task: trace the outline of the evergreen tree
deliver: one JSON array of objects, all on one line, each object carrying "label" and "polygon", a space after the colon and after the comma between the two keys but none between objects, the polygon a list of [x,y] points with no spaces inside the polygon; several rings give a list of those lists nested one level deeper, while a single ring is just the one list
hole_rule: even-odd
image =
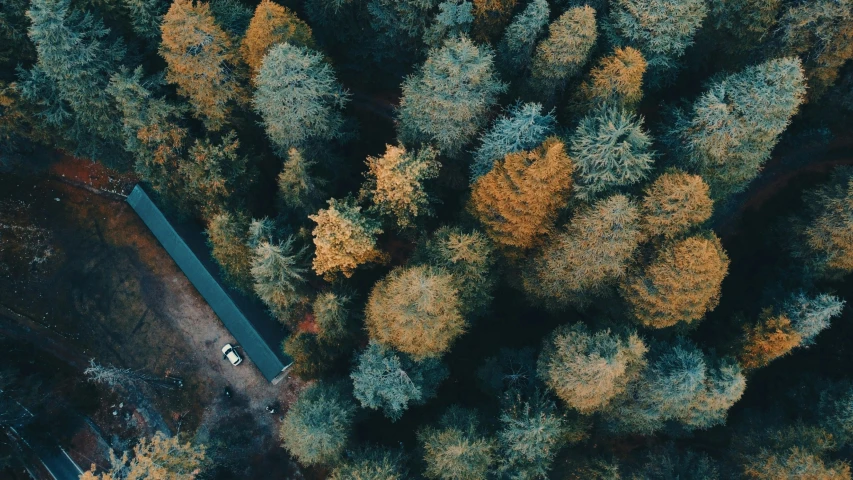
[{"label": "evergreen tree", "polygon": [[318,328],[318,337],[323,341],[327,343],[341,343],[350,333],[351,328],[350,323],[352,297],[349,295],[326,291],[318,294],[315,298],[312,307],[315,322]]},{"label": "evergreen tree", "polygon": [[536,358],[534,349],[529,347],[518,349],[501,348],[498,355],[487,358],[477,372],[478,383],[482,390],[491,395],[498,396],[510,392],[526,392],[531,391],[537,386]]},{"label": "evergreen tree", "polygon": [[291,236],[284,241],[274,243],[269,240],[262,241],[255,247],[252,262],[251,273],[254,280],[254,290],[257,295],[272,312],[280,318],[284,317],[293,306],[303,301],[302,287],[306,280],[304,276],[307,269],[303,267],[306,249],[296,250],[294,246],[295,238]]},{"label": "evergreen tree", "polygon": [[138,35],[146,40],[155,44],[158,42],[161,35],[160,25],[167,10],[168,4],[165,0],[122,0],[124,8],[126,9],[132,25],[134,33]]},{"label": "evergreen tree", "polygon": [[316,250],[313,262],[313,268],[318,275],[333,276],[340,273],[349,278],[358,266],[367,263],[384,261],[385,255],[377,249],[376,236],[382,232],[377,222],[363,215],[353,199],[348,198],[341,201],[334,199],[328,200],[328,208],[307,217],[317,223],[312,233]]},{"label": "evergreen tree", "polygon": [[631,480],[674,480],[679,479],[704,480],[717,480],[721,478],[720,471],[715,460],[706,454],[688,450],[679,453],[674,444],[670,443],[663,447],[650,452],[644,464],[639,468],[639,472],[633,476]]},{"label": "evergreen tree", "polygon": [[40,116],[48,127],[60,129],[73,144],[80,156],[109,161],[115,164],[122,162],[121,149],[121,123],[115,120],[121,118],[107,90],[111,75],[116,71],[125,54],[124,47],[120,41],[109,42],[107,38],[111,31],[90,14],[72,10],[69,0],[34,0],[26,14],[32,22],[27,34],[35,47],[38,59],[29,72],[19,68],[19,88],[23,98],[38,106]]},{"label": "evergreen tree", "polygon": [[686,159],[688,167],[703,177],[711,187],[712,198],[720,199],[744,190],[749,182],[754,179],[801,103],[805,92],[805,86],[802,68],[797,58],[783,58],[769,61],[729,76],[716,83],[694,103],[690,118],[679,117],[673,130],[674,139],[681,147],[679,154]]},{"label": "evergreen tree", "polygon": [[810,298],[801,292],[793,296],[786,303],[784,310],[786,315],[791,321],[792,326],[802,339],[802,345],[812,345],[816,336],[822,331],[830,326],[831,319],[840,315],[846,302],[837,297],[827,294],[821,294]]},{"label": "evergreen tree", "polygon": [[205,217],[209,217],[219,210],[229,205],[229,201],[233,194],[238,193],[245,186],[247,163],[247,158],[239,154],[239,141],[233,131],[223,137],[220,144],[215,144],[207,139],[197,140],[189,152],[189,158],[178,165],[178,172],[184,186],[182,202],[191,206]]},{"label": "evergreen tree", "polygon": [[441,48],[431,49],[428,58],[415,74],[404,81],[398,114],[398,137],[405,144],[432,143],[444,154],[455,154],[474,137],[485,121],[487,111],[497,101],[497,95],[505,91],[505,85],[497,80],[493,66],[493,56],[488,46],[478,46],[465,37],[447,39]]},{"label": "evergreen tree", "polygon": [[616,188],[629,186],[645,180],[654,163],[654,153],[650,151],[651,139],[642,127],[643,119],[621,108],[605,107],[594,112],[582,119],[571,139],[571,154],[577,165],[577,194],[582,198],[589,199]]},{"label": "evergreen tree", "polygon": [[26,0],[0,0],[0,65],[7,69],[0,77],[6,79],[7,73],[12,74],[12,65],[30,61],[36,57],[33,44],[27,38],[29,24],[27,16],[27,12],[30,2]]},{"label": "evergreen tree", "polygon": [[377,213],[393,218],[400,229],[405,229],[411,226],[417,217],[432,214],[430,203],[431,199],[424,186],[425,181],[437,178],[441,164],[436,160],[437,152],[428,146],[416,152],[407,151],[403,146],[386,145],[386,152],[380,157],[368,157],[366,163],[369,169],[365,174],[366,180],[362,188],[361,196],[371,200]]},{"label": "evergreen tree", "polygon": [[225,210],[212,216],[208,222],[206,233],[212,256],[222,270],[223,276],[230,285],[245,291],[251,288],[251,265],[252,253],[246,242],[247,232],[249,225],[249,219],[241,212],[230,213]]},{"label": "evergreen tree", "polygon": [[532,0],[521,13],[516,16],[505,31],[497,51],[500,67],[506,74],[523,77],[531,63],[536,44],[548,22],[550,10],[547,0]]},{"label": "evergreen tree", "polygon": [[821,392],[818,407],[818,416],[821,426],[830,433],[839,446],[849,446],[853,441],[853,387],[848,380],[837,384],[833,384]]},{"label": "evergreen tree", "polygon": [[438,359],[428,358],[417,363],[404,354],[399,354],[392,349],[371,341],[367,348],[358,356],[353,370],[350,376],[353,382],[354,396],[360,403],[362,407],[382,410],[385,415],[393,421],[399,420],[411,404],[422,404],[435,395],[437,387],[449,374],[447,368]]},{"label": "evergreen tree", "polygon": [[348,102],[348,94],[337,82],[333,70],[320,53],[307,48],[284,43],[275,45],[269,50],[255,79],[257,87],[253,100],[255,111],[262,116],[265,129],[272,143],[283,152],[291,147],[301,145],[310,140],[324,141],[340,137],[343,120],[340,111]]},{"label": "evergreen tree", "polygon": [[467,34],[474,19],[473,12],[473,4],[466,0],[447,0],[438,5],[439,12],[435,17],[433,24],[428,28],[424,34],[424,43],[431,48],[439,48],[446,38],[455,38]]},{"label": "evergreen tree", "polygon": [[846,167],[836,168],[831,179],[827,184],[807,193],[805,198],[808,218],[797,226],[802,240],[796,245],[794,254],[807,260],[807,267],[819,276],[830,278],[840,278],[853,270],[853,169]]},{"label": "evergreen tree", "polygon": [[646,72],[647,64],[641,52],[631,47],[620,48],[616,47],[613,56],[603,57],[590,73],[588,79],[582,83],[576,95],[577,108],[582,112],[607,105],[630,109],[635,108],[642,98],[643,77]]},{"label": "evergreen tree", "polygon": [[314,48],[314,43],[311,28],[288,9],[279,5],[271,0],[262,0],[256,8],[240,47],[241,56],[254,75],[260,68],[265,56],[272,46],[281,43],[287,43],[300,47]]},{"label": "evergreen tree", "polygon": [[133,449],[133,456],[124,451],[121,457],[116,456],[114,451],[110,451],[110,470],[100,474],[96,474],[96,467],[93,463],[91,471],[81,473],[80,480],[135,480],[160,478],[174,480],[192,480],[206,471],[210,465],[210,461],[206,457],[206,447],[202,445],[194,445],[190,443],[181,443],[177,436],[169,437],[161,432],[157,432],[151,439],[141,438]]},{"label": "evergreen tree", "polygon": [[771,36],[771,30],[776,24],[782,2],[781,0],[710,0],[709,5],[709,14],[708,18],[714,31],[715,46],[724,48],[727,54],[734,55],[742,54],[747,49],[759,46]]},{"label": "evergreen tree", "polygon": [[645,365],[646,346],[636,334],[620,335],[612,333],[608,330],[591,332],[582,323],[560,326],[545,341],[538,362],[538,376],[570,407],[584,414],[593,413],[603,408],[615,397],[623,393],[630,382],[636,381]]},{"label": "evergreen tree", "polygon": [[329,480],[404,480],[408,476],[405,468],[403,455],[399,452],[377,447],[371,446],[359,450],[349,455],[347,460],[338,463],[330,475]]},{"label": "evergreen tree", "polygon": [[295,331],[286,338],[282,346],[284,353],[292,359],[293,365],[287,370],[297,377],[305,381],[316,379],[328,374],[334,365],[333,360],[329,356],[324,344],[315,333],[303,331]]},{"label": "evergreen tree", "polygon": [[646,235],[652,237],[674,238],[686,232],[691,228],[701,224],[710,218],[713,210],[713,202],[709,196],[709,187],[700,176],[687,174],[677,170],[672,170],[658,177],[645,191],[641,207],[642,215],[641,225]]},{"label": "evergreen tree", "polygon": [[227,123],[232,103],[241,100],[243,94],[233,71],[238,59],[231,37],[216,24],[209,3],[195,3],[191,0],[175,0],[162,21],[162,39],[159,52],[166,62],[166,80],[177,85],[178,93],[188,98],[195,117],[203,120],[207,129],[218,130]]},{"label": "evergreen tree", "polygon": [[594,10],[588,6],[570,8],[550,25],[548,37],[538,45],[532,62],[531,85],[538,98],[543,98],[548,104],[552,103],[555,95],[560,92],[569,78],[577,74],[586,62],[597,38],[597,27]]},{"label": "evergreen tree", "polygon": [[465,331],[466,323],[460,312],[459,294],[451,275],[440,269],[428,266],[397,267],[383,279],[375,284],[370,294],[365,311],[367,331],[372,339],[409,355],[416,361],[439,357],[448,350],[455,339]]},{"label": "evergreen tree", "polygon": [[423,37],[433,17],[432,12],[443,0],[368,0],[366,8],[369,14],[369,23],[375,33],[373,41],[375,42],[373,53],[377,62],[381,63],[386,60],[393,60],[395,56],[404,57],[411,57],[419,47],[418,43]]},{"label": "evergreen tree", "polygon": [[784,315],[773,315],[771,309],[766,309],[762,313],[758,322],[753,325],[745,327],[745,333],[742,344],[739,360],[744,369],[751,370],[766,366],[772,361],[785,355],[802,343],[802,336],[794,329],[789,318]]},{"label": "evergreen tree", "polygon": [[629,279],[622,287],[622,295],[629,305],[633,316],[644,326],[654,328],[663,328],[672,326],[680,322],[691,323],[701,320],[707,312],[713,310],[719,302],[721,284],[727,273],[729,260],[718,239],[712,233],[709,238],[694,236],[662,248],[652,263],[643,269],[639,276]]},{"label": "evergreen tree", "polygon": [[437,427],[427,427],[418,432],[418,440],[424,453],[425,471],[426,478],[445,480],[476,480],[488,478],[496,462],[495,441],[481,434],[475,412],[458,407],[454,405],[443,415]]},{"label": "evergreen tree", "polygon": [[471,166],[471,183],[492,170],[495,162],[503,158],[508,154],[533,149],[543,143],[546,139],[555,130],[556,120],[553,111],[542,115],[542,105],[537,103],[519,103],[514,104],[508,108],[506,113],[497,118],[491,128],[480,137],[481,145],[474,154],[474,160]]},{"label": "evergreen tree", "polygon": [[510,19],[518,0],[472,0],[474,5],[474,38],[481,42],[486,42],[500,34],[506,24]]},{"label": "evergreen tree", "polygon": [[217,25],[228,33],[232,38],[237,39],[244,36],[246,33],[252,17],[252,11],[239,0],[211,0],[209,4],[211,12]]},{"label": "evergreen tree", "polygon": [[560,307],[572,303],[582,305],[589,302],[589,296],[597,294],[609,285],[625,276],[629,264],[642,238],[639,222],[639,210],[635,203],[622,195],[613,195],[577,212],[564,232],[557,234],[545,248],[541,255],[534,259],[523,276],[524,290],[532,299],[544,301],[548,307]]},{"label": "evergreen tree", "polygon": [[342,384],[317,382],[304,390],[287,412],[280,428],[280,436],[285,449],[304,465],[332,464],[338,461],[342,455],[351,431],[356,406]]},{"label": "evergreen tree", "polygon": [[301,151],[295,148],[289,148],[282,169],[277,178],[278,192],[278,197],[285,206],[292,209],[306,211],[312,211],[316,208],[316,204],[324,195],[323,189],[327,182],[313,173],[317,162],[304,156]]},{"label": "evergreen tree", "polygon": [[679,59],[693,42],[693,37],[701,25],[707,13],[707,3],[703,0],[616,0],[611,3],[611,8],[606,29],[609,34],[611,43],[617,46],[632,46],[642,53],[647,62],[650,82],[654,87],[666,82],[665,74],[677,67]]},{"label": "evergreen tree", "polygon": [[497,162],[492,170],[481,177],[473,184],[468,209],[483,225],[487,234],[498,245],[522,250],[530,248],[552,229],[559,209],[565,206],[572,185],[571,176],[574,168],[573,163],[566,153],[563,143],[554,136],[534,150],[507,154],[502,161]]},{"label": "evergreen tree", "polygon": [[475,230],[468,232],[456,227],[441,227],[419,245],[413,257],[414,261],[431,265],[446,270],[450,275],[458,291],[461,312],[467,316],[477,317],[484,315],[492,299],[492,292],[497,280],[494,270],[496,261],[493,245],[484,234]]},{"label": "evergreen tree", "polygon": [[843,461],[829,459],[829,453],[837,448],[831,435],[819,428],[798,423],[793,426],[778,428],[768,428],[751,432],[744,437],[736,440],[734,451],[735,457],[739,459],[742,473],[745,478],[760,480],[797,479],[848,480],[852,477],[849,464]]}]

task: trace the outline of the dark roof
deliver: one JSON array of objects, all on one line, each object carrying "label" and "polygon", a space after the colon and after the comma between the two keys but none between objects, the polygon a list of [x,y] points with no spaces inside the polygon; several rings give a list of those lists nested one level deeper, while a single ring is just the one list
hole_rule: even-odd
[{"label": "dark roof", "polygon": [[[272,381],[293,361],[282,352],[281,343],[286,335],[280,324],[270,317],[256,300],[249,299],[235,291],[225,291],[218,268],[211,260],[200,229],[181,228],[181,224],[170,222],[138,184],[126,200],[136,212],[213,310],[268,381]],[[218,348],[211,351],[211,355],[220,355]]]}]

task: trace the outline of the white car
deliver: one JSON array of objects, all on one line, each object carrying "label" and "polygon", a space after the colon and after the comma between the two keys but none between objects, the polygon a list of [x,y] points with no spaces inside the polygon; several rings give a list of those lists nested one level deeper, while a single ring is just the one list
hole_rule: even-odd
[{"label": "white car", "polygon": [[230,361],[231,364],[235,366],[239,365],[243,360],[231,344],[227,344],[222,347],[222,352],[225,358]]}]

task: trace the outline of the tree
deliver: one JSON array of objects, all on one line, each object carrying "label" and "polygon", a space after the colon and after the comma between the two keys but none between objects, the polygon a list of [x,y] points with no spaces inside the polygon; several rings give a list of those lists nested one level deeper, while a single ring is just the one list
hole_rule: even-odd
[{"label": "tree", "polygon": [[286,240],[275,243],[269,240],[262,241],[255,247],[252,262],[251,273],[254,280],[254,290],[257,295],[274,314],[279,317],[285,317],[293,306],[306,300],[301,290],[306,281],[304,276],[307,269],[303,265],[306,252],[306,247],[296,251],[294,246],[295,238],[290,235]]},{"label": "tree", "polygon": [[650,185],[645,190],[641,207],[642,216],[641,225],[646,235],[650,237],[661,237],[669,239],[676,237],[686,232],[691,228],[701,224],[710,218],[713,210],[713,202],[709,196],[709,188],[700,175],[692,175],[676,170],[671,170],[661,175]]},{"label": "tree", "polygon": [[487,46],[478,46],[465,37],[447,39],[441,48],[432,48],[426,61],[413,76],[407,77],[402,86],[402,95],[398,112],[398,137],[405,145],[415,145],[421,143],[433,143],[442,154],[454,155],[474,137],[485,121],[487,112],[506,88],[496,77],[493,65],[493,54]]},{"label": "tree", "polygon": [[252,17],[252,11],[239,0],[210,0],[210,10],[217,25],[228,33],[232,38],[237,39],[244,36],[246,33]]},{"label": "tree", "polygon": [[532,299],[544,301],[548,307],[561,307],[571,303],[582,305],[589,302],[589,296],[599,293],[606,287],[625,276],[629,263],[642,238],[639,222],[639,209],[635,203],[623,195],[614,195],[579,210],[563,232],[555,235],[540,256],[533,259],[523,275],[524,290]]},{"label": "tree", "polygon": [[766,366],[772,361],[785,355],[802,343],[802,337],[793,327],[789,318],[784,315],[773,315],[772,310],[768,309],[763,311],[760,319],[756,324],[746,327],[741,349],[739,360],[745,369],[752,370]]},{"label": "tree", "polygon": [[238,153],[240,144],[233,130],[223,137],[220,144],[215,144],[208,139],[197,140],[189,152],[190,158],[178,164],[178,171],[184,188],[182,194],[184,204],[192,206],[194,210],[207,217],[228,206],[232,195],[239,192],[245,185],[248,159]]},{"label": "tree", "polygon": [[328,383],[320,381],[306,388],[287,412],[280,428],[280,435],[284,448],[302,464],[308,466],[320,464],[333,464],[340,459],[351,431],[356,407],[350,396],[341,383]]},{"label": "tree", "polygon": [[366,5],[369,16],[369,23],[375,33],[374,37],[373,54],[377,63],[382,63],[387,60],[393,60],[397,56],[411,57],[420,46],[416,43],[422,39],[433,17],[432,12],[443,0],[369,0]]},{"label": "tree", "polygon": [[795,247],[795,255],[805,258],[809,267],[819,276],[829,278],[840,278],[853,270],[853,219],[853,169],[842,167],[835,170],[831,179],[827,184],[807,193],[805,199],[809,217],[798,225],[800,233],[801,241]]},{"label": "tree", "polygon": [[431,215],[430,198],[423,183],[437,177],[441,164],[436,160],[437,152],[428,146],[418,151],[407,151],[404,146],[386,145],[386,152],[380,157],[368,156],[366,163],[368,167],[365,183],[362,187],[361,197],[370,199],[373,203],[373,209],[380,214],[393,218],[400,229],[409,228],[418,216]]},{"label": "tree", "polygon": [[426,478],[445,480],[477,480],[487,478],[496,463],[495,442],[481,433],[475,412],[453,405],[444,413],[437,427],[430,426],[418,431],[418,440],[424,453],[425,471]]},{"label": "tree", "polygon": [[584,414],[593,413],[603,408],[615,397],[623,393],[630,382],[636,381],[645,366],[644,356],[647,350],[643,341],[634,333],[623,335],[615,334],[608,330],[590,332],[582,323],[560,326],[545,341],[538,362],[538,376],[570,407]]},{"label": "tree", "polygon": [[588,59],[591,50],[597,38],[597,27],[595,17],[595,10],[586,5],[569,9],[550,25],[548,37],[538,44],[533,60],[531,75],[532,86],[538,97],[545,99],[547,103],[552,103],[554,97],[564,86],[568,79],[578,73]]},{"label": "tree", "polygon": [[79,480],[140,480],[153,479],[192,480],[203,474],[209,465],[209,461],[205,454],[207,448],[203,445],[195,446],[188,442],[182,444],[177,436],[169,437],[158,431],[151,439],[141,438],[134,447],[132,456],[125,452],[118,458],[112,450],[110,454],[110,467],[109,471],[98,474],[94,463],[91,470],[82,474]]},{"label": "tree", "polygon": [[575,166],[565,151],[564,144],[554,136],[534,150],[507,154],[502,161],[497,162],[492,170],[473,183],[468,209],[481,222],[490,238],[500,246],[523,250],[533,247],[553,226],[559,209],[565,206],[572,184],[571,175]]},{"label": "tree", "polygon": [[350,455],[348,459],[339,463],[331,473],[329,480],[402,480],[407,478],[407,472],[404,466],[404,459],[401,452],[370,446],[357,451]]},{"label": "tree", "polygon": [[285,339],[282,345],[283,352],[292,359],[293,365],[287,370],[304,381],[317,379],[326,374],[335,366],[334,362],[335,358],[331,358],[330,352],[325,343],[315,333],[303,331],[296,331]]},{"label": "tree", "polygon": [[510,19],[518,0],[472,0],[474,8],[474,24],[473,29],[475,33],[475,39],[481,42],[485,42],[498,35],[506,24]]},{"label": "tree", "polygon": [[233,72],[238,60],[237,53],[230,36],[216,24],[209,3],[195,3],[191,0],[175,0],[164,17],[162,25],[162,38],[159,52],[166,62],[166,80],[177,85],[178,94],[188,97],[195,117],[203,120],[207,129],[218,130],[227,123],[232,103],[242,99],[243,94]]},{"label": "tree", "polygon": [[757,176],[763,163],[768,159],[773,148],[803,100],[806,88],[800,60],[791,57],[771,60],[729,76],[715,83],[694,104],[689,118],[679,115],[672,133],[680,153],[686,160],[686,167],[702,176],[710,186],[712,199],[721,199],[744,190],[749,182]]},{"label": "tree", "polygon": [[413,257],[413,261],[427,264],[443,269],[449,273],[457,289],[462,313],[474,317],[483,315],[491,302],[493,290],[497,280],[494,270],[496,259],[493,246],[486,236],[477,230],[466,231],[458,227],[441,227],[433,233],[431,237],[420,243]]},{"label": "tree", "polygon": [[638,105],[643,95],[643,77],[647,68],[647,63],[640,51],[629,46],[622,48],[616,47],[613,55],[602,58],[579,88],[576,102],[581,112],[589,110],[606,105],[610,105],[627,109],[632,109]]},{"label": "tree", "polygon": [[737,55],[743,53],[744,48],[758,46],[771,35],[771,30],[776,24],[782,2],[781,0],[711,0],[709,4],[709,20],[714,31],[715,44],[723,47],[728,55]]},{"label": "tree", "polygon": [[829,453],[837,448],[832,435],[816,427],[798,423],[792,426],[777,428],[767,428],[750,432],[743,437],[737,439],[733,448],[745,478],[761,480],[792,479],[848,480],[851,476],[850,465],[843,461],[828,459]]},{"label": "tree", "polygon": [[350,324],[352,295],[342,294],[328,291],[319,293],[315,298],[312,307],[315,322],[318,328],[318,337],[323,341],[327,343],[341,343],[350,333],[351,328]]},{"label": "tree", "polygon": [[687,449],[680,452],[672,442],[663,447],[656,449],[648,454],[646,461],[640,468],[638,474],[631,478],[637,480],[672,479],[717,480],[721,478],[716,461],[707,454]]},{"label": "tree", "polygon": [[501,348],[498,355],[487,358],[477,372],[478,383],[482,390],[493,396],[499,396],[509,392],[529,392],[536,388],[537,382],[535,349],[528,347],[518,349]]},{"label": "tree", "polygon": [[521,77],[525,74],[531,63],[536,43],[547,25],[550,13],[550,9],[547,0],[532,0],[521,13],[517,15],[506,29],[497,51],[500,67],[507,73]]},{"label": "tree", "polygon": [[272,46],[266,56],[255,79],[257,87],[254,94],[253,103],[255,111],[262,116],[267,135],[276,147],[283,152],[291,147],[303,145],[309,140],[325,141],[340,137],[343,121],[340,111],[348,102],[348,94],[337,82],[333,70],[320,53],[308,48],[285,43]]},{"label": "tree", "polygon": [[812,345],[816,336],[822,331],[830,326],[831,319],[840,315],[846,302],[835,296],[827,294],[821,294],[810,298],[801,292],[789,298],[784,308],[785,314],[791,321],[792,327],[801,336],[803,345]]},{"label": "tree", "polygon": [[399,420],[411,404],[422,404],[435,395],[437,387],[449,374],[447,368],[438,359],[428,358],[417,363],[404,354],[398,354],[392,349],[371,341],[368,346],[358,357],[354,368],[350,376],[353,381],[354,396],[360,403],[362,407],[382,410],[385,415],[393,421]]},{"label": "tree", "polygon": [[612,3],[607,28],[611,42],[617,46],[632,46],[642,53],[647,62],[651,84],[657,87],[666,81],[663,75],[677,66],[677,61],[693,42],[693,37],[701,25],[707,13],[707,6],[705,0],[617,0]]},{"label": "tree", "polygon": [[604,107],[584,117],[571,138],[571,154],[577,165],[577,194],[582,198],[590,199],[615,188],[630,186],[644,180],[653,167],[655,154],[650,151],[651,139],[643,128],[643,118],[618,107]]},{"label": "tree", "polygon": [[367,330],[371,338],[381,344],[391,346],[418,361],[439,357],[448,350],[455,339],[465,331],[466,323],[460,312],[459,294],[451,275],[441,269],[429,266],[397,267],[383,279],[375,284],[370,294],[365,311]]},{"label": "tree", "polygon": [[167,10],[167,3],[161,0],[122,0],[123,5],[126,10],[131,21],[134,33],[155,44],[159,41],[161,33],[160,27],[163,17]]},{"label": "tree", "polygon": [[363,215],[353,199],[348,198],[341,201],[333,199],[328,200],[328,208],[307,217],[317,223],[312,233],[316,250],[313,267],[317,275],[333,276],[340,273],[349,278],[358,266],[367,263],[384,261],[385,256],[377,249],[376,236],[382,232],[378,222]]},{"label": "tree", "polygon": [[839,446],[846,446],[853,443],[853,388],[849,381],[843,381],[829,386],[829,387],[820,392],[820,398],[818,406],[818,416],[821,426],[830,433]]},{"label": "tree", "polygon": [[125,54],[124,45],[119,41],[108,42],[109,29],[91,15],[72,9],[69,0],[34,0],[26,14],[32,22],[27,34],[35,47],[38,59],[30,70],[18,69],[20,80],[18,87],[23,98],[37,105],[40,117],[48,127],[61,130],[77,150],[76,154],[93,159],[107,160],[114,164],[121,163],[121,123],[116,121],[120,116],[107,90],[111,75],[116,71]]},{"label": "tree", "polygon": [[263,0],[256,8],[240,47],[240,53],[254,75],[260,68],[265,56],[272,46],[281,43],[287,43],[299,47],[315,48],[311,28],[290,10],[270,0]]},{"label": "tree", "polygon": [[809,88],[808,95],[811,101],[819,99],[836,81],[840,71],[847,61],[853,58],[853,3],[849,0],[819,0],[800,4],[793,4],[789,6],[780,20],[781,39],[787,54],[796,55],[803,59]]},{"label": "tree", "polygon": [[707,238],[696,236],[687,238],[676,243],[662,248],[649,266],[645,267],[640,275],[630,279],[622,285],[622,295],[629,305],[633,316],[644,326],[654,328],[666,328],[681,322],[689,324],[702,319],[706,312],[713,310],[719,302],[721,284],[727,273],[729,260],[717,237],[712,234]]},{"label": "tree", "polygon": [[433,24],[428,28],[424,34],[424,43],[431,48],[436,48],[441,46],[445,39],[450,38],[456,38],[469,32],[471,24],[475,18],[472,13],[474,5],[466,0],[446,0],[438,5],[439,12],[435,17]]},{"label": "tree", "polygon": [[533,149],[543,143],[554,130],[556,125],[556,121],[553,110],[542,115],[542,105],[537,103],[523,103],[517,102],[508,108],[506,113],[497,118],[491,128],[480,137],[481,145],[474,154],[474,160],[471,166],[471,184],[493,169],[494,163],[509,154]]},{"label": "tree", "polygon": [[317,162],[304,156],[301,151],[295,148],[289,148],[282,169],[277,178],[279,198],[286,207],[299,210],[313,210],[315,204],[323,195],[323,189],[327,182],[323,179],[316,176],[313,172]]},{"label": "tree", "polygon": [[208,238],[207,242],[211,250],[212,256],[222,270],[223,276],[230,285],[244,291],[251,290],[251,266],[252,252],[246,243],[246,235],[249,225],[249,220],[243,212],[233,212],[223,211],[212,216],[207,224],[206,234]]},{"label": "tree", "polygon": [[25,63],[20,60],[33,60],[36,56],[33,44],[28,41],[27,32],[29,25],[27,14],[30,2],[23,0],[0,0],[0,48],[0,64],[9,68],[8,74],[11,74],[11,68],[14,63]]}]

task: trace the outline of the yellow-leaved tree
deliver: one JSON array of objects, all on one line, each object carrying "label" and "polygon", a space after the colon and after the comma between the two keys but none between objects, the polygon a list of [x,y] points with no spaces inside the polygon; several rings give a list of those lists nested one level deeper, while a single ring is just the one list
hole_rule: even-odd
[{"label": "yellow-leaved tree", "polygon": [[592,69],[587,80],[585,80],[578,90],[577,101],[580,107],[586,110],[605,104],[633,108],[639,103],[643,95],[643,76],[646,70],[647,64],[641,52],[631,47],[620,48],[616,47],[613,55],[601,59],[596,67]]},{"label": "yellow-leaved tree", "polygon": [[84,473],[80,476],[80,480],[194,480],[209,466],[209,462],[205,455],[206,447],[202,445],[194,445],[190,443],[181,443],[177,436],[169,437],[158,431],[151,439],[142,438],[134,448],[131,456],[125,451],[120,458],[112,451],[110,457],[110,467],[109,471],[98,473],[94,464],[90,471]]},{"label": "yellow-leaved tree", "polygon": [[384,261],[385,256],[377,247],[376,236],[382,232],[378,222],[364,215],[353,199],[348,198],[341,201],[334,199],[328,200],[328,208],[319,211],[314,215],[308,217],[318,224],[312,231],[316,250],[312,266],[317,274],[332,278],[338,273],[350,278],[357,266],[367,263]]},{"label": "yellow-leaved tree", "polygon": [[646,188],[641,207],[642,215],[641,225],[647,236],[672,238],[685,232],[694,226],[702,223],[712,216],[713,203],[709,195],[709,188],[701,176],[688,174],[678,171],[671,171],[660,176],[650,186]]},{"label": "yellow-leaved tree", "polygon": [[289,43],[294,45],[312,48],[315,47],[311,29],[305,22],[298,18],[294,12],[270,0],[263,0],[256,8],[244,38],[240,46],[240,52],[245,62],[251,70],[253,76],[258,71],[267,52],[274,45],[280,43]]}]

